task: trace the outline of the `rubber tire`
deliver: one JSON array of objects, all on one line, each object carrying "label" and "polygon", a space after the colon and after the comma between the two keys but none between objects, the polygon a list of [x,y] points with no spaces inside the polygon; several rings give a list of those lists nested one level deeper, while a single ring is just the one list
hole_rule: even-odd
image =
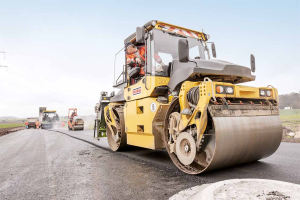
[{"label": "rubber tire", "polygon": [[121,112],[119,112],[117,111],[118,114],[120,119],[121,131],[121,140],[120,145],[117,145],[114,140],[112,136],[112,134],[109,128],[107,126],[106,130],[107,134],[107,138],[110,148],[114,151],[121,151],[126,149],[127,143],[127,136],[125,130],[125,123],[123,111]]}]

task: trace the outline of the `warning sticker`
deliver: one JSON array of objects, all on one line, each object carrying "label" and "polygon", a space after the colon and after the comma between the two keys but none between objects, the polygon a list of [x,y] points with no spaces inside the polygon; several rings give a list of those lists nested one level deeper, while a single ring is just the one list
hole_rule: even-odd
[{"label": "warning sticker", "polygon": [[133,91],[133,96],[141,94],[141,87],[136,87],[138,88],[134,88]]}]

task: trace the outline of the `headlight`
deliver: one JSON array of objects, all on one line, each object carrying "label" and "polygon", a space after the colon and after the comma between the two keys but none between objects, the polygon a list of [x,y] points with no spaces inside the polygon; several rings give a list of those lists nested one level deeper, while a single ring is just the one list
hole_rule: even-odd
[{"label": "headlight", "polygon": [[223,93],[224,91],[224,87],[222,86],[217,86],[216,88],[216,92],[219,93]]},{"label": "headlight", "polygon": [[266,94],[264,90],[260,90],[260,94],[261,96],[265,96]]},{"label": "headlight", "polygon": [[218,85],[220,86],[216,86],[216,93],[221,94],[234,94],[234,90],[232,86],[222,86]]},{"label": "headlight", "polygon": [[226,87],[226,93],[229,94],[233,94],[234,90],[233,91],[233,87]]},{"label": "headlight", "polygon": [[266,93],[269,98],[272,94],[273,93],[269,90],[267,90]]}]

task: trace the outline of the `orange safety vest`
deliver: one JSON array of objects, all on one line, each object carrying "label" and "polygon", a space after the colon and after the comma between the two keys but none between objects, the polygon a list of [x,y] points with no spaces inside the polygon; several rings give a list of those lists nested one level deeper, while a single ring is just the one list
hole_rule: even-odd
[{"label": "orange safety vest", "polygon": [[[133,54],[126,54],[127,61],[126,62],[128,65],[131,61],[135,61],[136,57],[137,57],[135,53],[131,53]],[[142,58],[144,62],[145,60],[145,56],[146,50],[145,52],[145,47],[141,47],[138,50],[141,58]],[[160,56],[156,53],[155,52],[154,58],[156,61],[157,62],[160,64],[162,63],[162,60]],[[141,70],[140,74],[143,75],[145,75],[144,67],[142,67]]]},{"label": "orange safety vest", "polygon": [[28,125],[28,122],[25,122],[25,125]]},{"label": "orange safety vest", "polygon": [[[127,64],[131,62],[131,61],[135,61],[135,60],[137,57],[135,53],[131,53],[133,54],[126,54],[127,62]],[[140,47],[138,50],[139,54],[143,61],[145,61],[145,47]],[[145,75],[144,67],[142,67],[140,73],[138,74],[142,75]]]},{"label": "orange safety vest", "polygon": [[39,122],[37,120],[36,122],[36,126],[39,126]]}]

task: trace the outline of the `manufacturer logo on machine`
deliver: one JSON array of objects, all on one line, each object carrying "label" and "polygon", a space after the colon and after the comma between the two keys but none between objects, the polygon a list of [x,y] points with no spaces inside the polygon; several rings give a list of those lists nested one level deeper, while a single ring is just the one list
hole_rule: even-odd
[{"label": "manufacturer logo on machine", "polygon": [[133,96],[141,94],[142,89],[140,88],[142,87],[136,87],[138,88],[134,88],[133,91]]}]

